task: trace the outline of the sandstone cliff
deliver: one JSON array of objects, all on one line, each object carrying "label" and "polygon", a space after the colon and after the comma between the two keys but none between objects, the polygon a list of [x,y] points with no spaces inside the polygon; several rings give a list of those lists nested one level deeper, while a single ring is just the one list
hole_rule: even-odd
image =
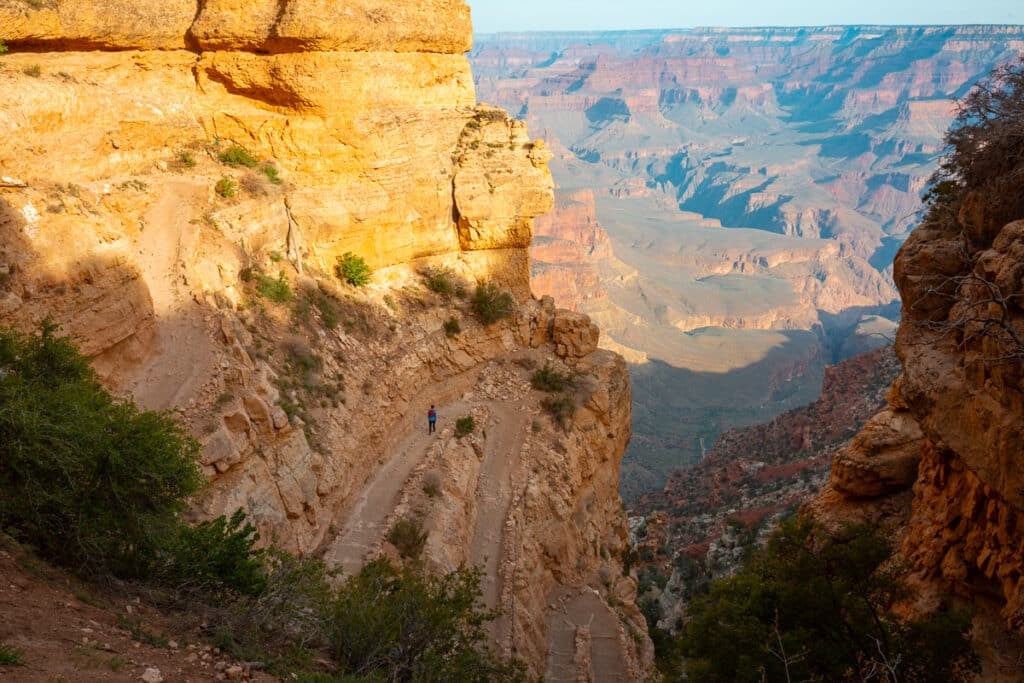
[{"label": "sandstone cliff", "polygon": [[[0,60],[0,323],[30,328],[48,316],[77,338],[109,384],[147,408],[175,410],[204,444],[203,464],[211,485],[195,506],[198,517],[246,508],[264,536],[295,552],[318,552],[350,571],[375,552],[394,552],[384,540],[388,526],[408,513],[422,518],[430,533],[428,559],[441,569],[471,560],[487,570],[486,603],[507,611],[492,633],[496,646],[525,660],[533,673],[597,670],[609,652],[623,677],[640,678],[651,657],[642,620],[633,603],[635,587],[616,560],[626,536],[617,489],[618,465],[629,434],[629,387],[622,359],[596,350],[596,329],[584,318],[530,298],[528,253],[534,217],[552,208],[547,148],[501,110],[476,105],[466,51],[472,43],[468,7],[458,0],[334,3],[311,0],[250,3],[184,0],[169,3],[0,0],[0,25],[11,52]],[[486,281],[515,294],[514,316],[491,326],[476,322],[466,299],[432,294],[421,283],[422,270],[432,267],[467,288]],[[542,397],[529,388],[529,365],[559,362],[581,377],[574,416],[558,427],[541,408]],[[420,436],[420,421],[428,403],[437,403],[446,421],[472,413],[483,428],[468,441],[457,440],[446,422],[435,441]],[[352,251],[376,270],[371,287],[357,291],[332,275],[337,257]],[[438,496],[424,498],[422,479],[428,471],[441,478]],[[564,661],[567,627],[574,645]],[[252,155],[237,162],[237,145]]]},{"label": "sandstone cliff", "polygon": [[[1024,201],[1017,187],[1024,160],[1020,139],[1021,67],[1018,63],[999,71],[967,98],[947,139],[951,147],[937,189],[946,195],[931,198],[923,224],[914,230],[895,260],[895,279],[905,303],[896,346],[904,372],[889,394],[889,408],[872,419],[848,450],[836,456],[829,485],[813,508],[828,519],[866,518],[889,527],[921,590],[918,607],[929,610],[943,604],[966,604],[976,613],[975,640],[983,655],[987,679],[1019,680],[1019,645],[1024,625],[1024,551],[1019,533],[1024,497],[1019,465],[1024,434],[1024,395],[1021,390],[1024,320],[1021,309],[1024,224]],[[1000,95],[987,101],[989,91]]]}]

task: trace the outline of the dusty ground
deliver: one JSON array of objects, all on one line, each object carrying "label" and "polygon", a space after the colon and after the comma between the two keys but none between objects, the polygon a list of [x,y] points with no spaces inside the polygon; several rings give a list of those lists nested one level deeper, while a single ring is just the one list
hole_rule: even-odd
[{"label": "dusty ground", "polygon": [[0,554],[0,643],[18,652],[22,664],[18,666],[0,666],[0,680],[54,683],[58,682],[139,681],[148,669],[156,669],[165,683],[179,683],[219,680],[278,680],[267,675],[249,671],[244,664],[230,661],[194,633],[174,626],[172,620],[139,602],[128,593],[104,594],[6,543]]}]

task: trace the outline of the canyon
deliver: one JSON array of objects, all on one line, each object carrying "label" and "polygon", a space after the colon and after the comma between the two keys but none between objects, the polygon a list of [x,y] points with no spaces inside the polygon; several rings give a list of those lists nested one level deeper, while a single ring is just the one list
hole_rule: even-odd
[{"label": "canyon", "polygon": [[[483,605],[503,612],[489,632],[494,651],[523,660],[530,674],[552,680],[638,680],[651,670],[652,647],[621,559],[629,539],[619,489],[619,464],[631,433],[630,377],[622,356],[597,348],[599,329],[588,317],[531,294],[529,256],[534,218],[553,207],[550,150],[503,110],[477,103],[467,52],[472,42],[469,8],[459,0],[348,3],[344,10],[320,0],[244,3],[233,0],[95,3],[90,0],[0,0],[0,37],[10,50],[0,65],[0,324],[30,332],[47,320],[75,339],[110,388],[147,409],[173,412],[202,444],[202,466],[209,483],[190,513],[197,521],[243,508],[264,539],[293,552],[318,555],[350,575],[374,556],[400,557],[387,532],[401,522],[414,519],[428,534],[422,561],[435,572],[473,563],[484,570]],[[544,407],[548,397],[531,386],[532,372],[549,365],[576,378],[557,417]],[[468,296],[481,284],[512,295],[511,311],[498,321],[480,321]],[[375,271],[370,285],[359,289],[334,276],[338,265],[356,254]],[[437,293],[423,283],[431,272],[455,284],[452,294]],[[437,434],[427,437],[424,415],[433,403],[442,417]],[[456,419],[473,417],[472,433],[456,433]]]},{"label": "canyon", "polygon": [[1024,29],[1015,26],[863,27],[705,29],[616,32],[478,35],[471,57],[479,98],[514,112],[549,143],[558,195],[553,213],[538,220],[532,267],[533,289],[592,317],[604,330],[603,345],[627,357],[634,386],[634,437],[623,463],[622,492],[629,501],[664,486],[671,471],[699,462],[723,430],[766,421],[782,412],[812,402],[819,394],[825,366],[892,341],[900,311],[891,260],[918,219],[920,196],[936,167],[956,100],[995,65],[1013,59],[1024,47]]}]

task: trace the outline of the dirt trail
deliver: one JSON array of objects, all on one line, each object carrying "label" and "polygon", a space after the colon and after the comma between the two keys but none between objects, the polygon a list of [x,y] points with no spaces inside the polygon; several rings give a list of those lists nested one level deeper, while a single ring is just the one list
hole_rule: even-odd
[{"label": "dirt trail", "polygon": [[[386,522],[390,514],[399,504],[403,487],[416,466],[425,456],[430,446],[439,435],[428,435],[425,423],[419,429],[415,429],[392,449],[390,458],[376,472],[371,480],[363,489],[348,515],[344,526],[324,554],[324,559],[330,566],[340,566],[346,575],[356,574],[362,567],[366,557],[376,546],[384,535]],[[462,402],[438,407],[438,412],[440,416],[460,414],[468,409]]]},{"label": "dirt trail", "polygon": [[155,327],[157,348],[128,386],[138,404],[146,409],[163,410],[181,404],[201,386],[202,381],[209,377],[215,358],[210,343],[211,336],[200,307],[192,298],[185,282],[183,254],[197,238],[197,227],[190,222],[205,199],[206,188],[198,184],[187,182],[169,182],[160,198],[146,214],[144,228],[136,243],[139,268],[152,298],[156,320]]},{"label": "dirt trail", "polygon": [[[625,659],[620,639],[618,619],[598,594],[589,589],[569,588],[562,587],[553,592],[549,602],[558,606],[549,612],[547,619],[549,653],[545,681],[563,681],[592,680],[596,683],[614,683],[630,681],[629,673],[624,664]],[[575,656],[577,628],[588,625],[590,652],[581,658]],[[590,671],[577,671],[576,661],[590,660]]]},{"label": "dirt trail", "polygon": [[[519,402],[491,403],[492,419],[486,434],[485,452],[477,488],[477,514],[470,556],[472,564],[483,568],[483,600],[487,608],[498,608],[502,589],[500,569],[505,524],[513,496],[511,476],[518,466],[525,438],[525,432],[530,415]],[[503,616],[490,624],[492,642],[498,642],[507,630],[507,619]]]}]

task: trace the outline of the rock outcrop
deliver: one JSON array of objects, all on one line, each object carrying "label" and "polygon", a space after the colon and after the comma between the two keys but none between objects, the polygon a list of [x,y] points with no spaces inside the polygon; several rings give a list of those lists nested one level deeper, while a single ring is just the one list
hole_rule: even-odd
[{"label": "rock outcrop", "polygon": [[[294,552],[318,552],[350,572],[375,553],[392,553],[385,532],[404,513],[420,515],[431,532],[427,558],[439,569],[470,561],[485,566],[487,604],[507,613],[491,632],[500,651],[522,657],[535,676],[564,664],[551,640],[563,632],[549,627],[597,616],[592,652],[568,660],[600,664],[602,651],[613,653],[627,678],[642,678],[652,658],[632,583],[615,559],[623,552],[625,522],[617,492],[618,464],[629,436],[629,386],[622,359],[597,349],[598,329],[589,319],[530,296],[528,251],[534,218],[553,204],[547,147],[501,110],[477,105],[466,52],[472,41],[468,7],[460,0],[377,2],[175,0],[171,3],[0,0],[0,23],[9,52],[0,67],[0,323],[30,329],[48,317],[78,339],[108,384],[146,408],[175,411],[203,445],[202,464],[210,483],[192,512],[202,518],[245,508],[263,536]],[[555,422],[529,384],[529,363],[570,366],[581,381]],[[491,325],[478,323],[466,295],[483,282],[513,294],[513,314]],[[334,277],[339,256],[352,252],[375,270],[371,286],[359,290]],[[430,402],[446,409],[437,441],[420,440],[422,416]],[[464,441],[452,436],[452,422],[463,414],[479,416],[480,432]],[[449,294],[436,294],[422,285],[427,267],[453,284]],[[443,474],[435,497],[424,497],[422,479],[428,469]],[[599,596],[582,607],[565,595]]]},{"label": "rock outcrop", "polygon": [[[931,216],[914,231],[896,258],[895,276],[905,303],[896,346],[904,371],[888,396],[890,407],[872,419],[848,449],[835,456],[830,484],[812,507],[816,514],[834,521],[867,520],[887,527],[912,571],[921,609],[933,609],[944,603],[967,602],[976,614],[975,639],[988,675],[997,681],[1010,653],[994,642],[1019,636],[1024,626],[1024,554],[1020,533],[1024,503],[1024,484],[1019,466],[1024,433],[1024,395],[1021,388],[1024,324],[1021,239],[1024,235],[1024,221],[998,226],[989,209],[974,196],[966,196],[959,214],[946,218]],[[1001,613],[1001,626],[991,624],[990,613]]]}]

